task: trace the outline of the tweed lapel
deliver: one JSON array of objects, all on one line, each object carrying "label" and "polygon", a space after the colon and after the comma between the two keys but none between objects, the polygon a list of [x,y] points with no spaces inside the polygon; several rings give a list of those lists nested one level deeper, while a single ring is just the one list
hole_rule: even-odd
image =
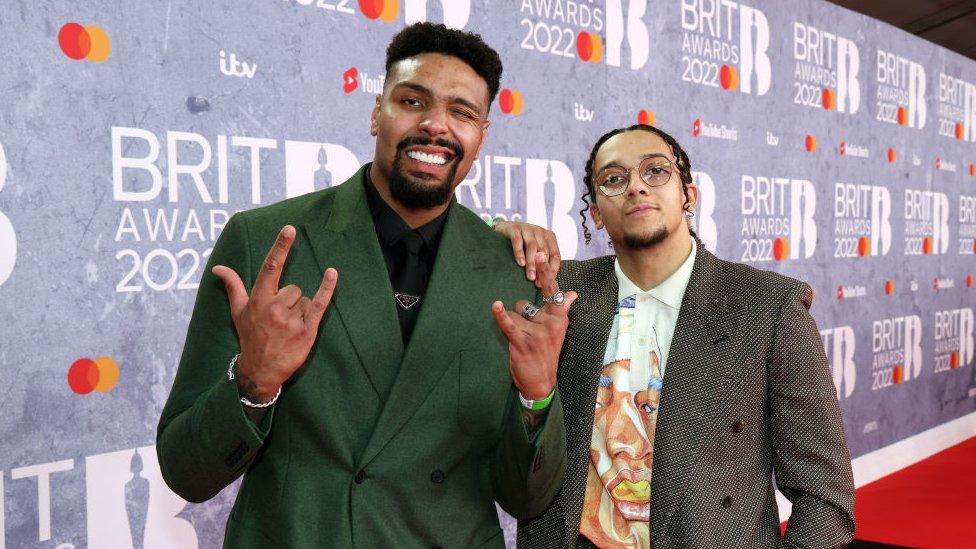
[{"label": "tweed lapel", "polygon": [[722,289],[723,268],[720,262],[699,243],[696,259],[680,310],[665,372],[659,414],[656,422],[652,471],[651,546],[661,545],[671,517],[690,481],[689,476],[699,457],[707,427],[729,382],[728,375],[739,358],[734,343],[738,325]]},{"label": "tweed lapel", "polygon": [[461,206],[453,200],[444,226],[435,264],[422,306],[392,389],[361,460],[361,466],[365,467],[382,449],[414,414],[449,366],[455,363],[459,343],[469,341],[464,332],[466,323],[461,321],[458,315],[473,314],[491,314],[487,311],[479,313],[464,310],[464,304],[472,301],[466,293],[487,286],[485,279],[491,275],[480,249],[486,245],[477,231],[483,228],[481,220],[475,220],[477,227],[472,226]]},{"label": "tweed lapel", "polygon": [[396,375],[403,352],[402,341],[389,279],[365,197],[364,176],[367,165],[338,188],[328,219],[323,223],[321,209],[315,209],[308,212],[302,226],[321,270],[331,266],[337,268],[339,275],[338,284],[332,303],[346,329],[367,376],[381,401],[385,400]]},{"label": "tweed lapel", "polygon": [[559,385],[563,388],[560,392],[566,420],[568,464],[562,493],[567,546],[574,546],[580,523],[587,473],[599,374],[616,309],[618,285],[614,270],[614,256],[606,256],[583,264],[592,268],[575,270],[560,278],[560,287],[564,290],[575,290],[579,295],[569,314],[570,320],[558,374]]}]

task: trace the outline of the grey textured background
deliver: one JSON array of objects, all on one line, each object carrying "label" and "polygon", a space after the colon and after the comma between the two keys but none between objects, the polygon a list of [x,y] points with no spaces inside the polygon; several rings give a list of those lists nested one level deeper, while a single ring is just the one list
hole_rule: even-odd
[{"label": "grey textured background", "polygon": [[[696,217],[709,248],[734,261],[742,257],[742,176],[779,177],[811,181],[816,197],[817,245],[811,257],[756,264],[810,281],[818,295],[813,311],[822,331],[850,326],[856,346],[853,371],[836,364],[848,438],[855,457],[975,411],[973,364],[935,373],[935,315],[940,310],[972,309],[976,290],[966,287],[965,278],[976,271],[972,255],[959,255],[959,197],[976,195],[974,144],[939,136],[939,73],[976,83],[974,63],[873,20],[818,1],[745,3],[722,13],[719,42],[741,48],[742,5],[759,9],[769,25],[770,86],[765,94],[747,93],[683,82],[682,42],[702,33],[682,29],[682,6],[699,2],[640,0],[448,0],[399,0],[399,16],[391,23],[366,19],[352,0],[347,14],[334,9],[337,0],[213,1],[43,3],[4,0],[0,8],[0,266],[14,262],[10,276],[0,273],[0,547],[218,547],[235,485],[207,504],[185,506],[160,483],[153,449],[156,421],[173,379],[200,270],[212,241],[209,216],[253,207],[251,151],[240,138],[269,139],[259,154],[260,205],[278,201],[308,181],[327,186],[373,156],[367,123],[388,39],[412,17],[452,21],[485,36],[506,62],[503,87],[520,91],[526,104],[520,117],[502,113],[496,103],[483,156],[457,197],[485,217],[516,215],[555,229],[566,257],[589,257],[609,252],[605,236],[586,246],[578,223],[583,165],[594,140],[608,129],[634,123],[640,109],[653,110],[658,125],[673,134],[686,148],[714,212]],[[854,115],[794,104],[794,22],[826,30],[858,45],[860,108]],[[886,256],[833,259],[834,182],[888,187],[891,195],[891,247]],[[921,64],[926,72],[927,123],[920,129],[876,121],[877,52],[880,48]],[[872,390],[872,322],[907,315],[920,316],[922,361],[918,376],[882,390]],[[155,164],[164,178],[160,195],[147,201],[120,200],[113,190],[112,132],[147,131],[160,146]],[[944,192],[949,204],[949,246],[945,255],[904,256],[904,189]],[[102,64],[69,60],[58,47],[57,31],[69,21],[101,26],[111,39],[112,53]],[[117,387],[106,393],[74,394],[66,382],[67,369],[77,358],[113,356],[122,370]],[[196,134],[213,153],[201,177],[214,202],[205,203],[189,175],[179,175],[177,201],[168,200],[170,164],[195,164],[204,159],[201,147],[174,132]],[[601,35],[606,50],[600,63],[583,63],[565,45],[583,29]],[[560,36],[562,56],[523,49],[529,30]],[[148,235],[144,212],[179,216],[173,238]],[[737,142],[692,135],[692,121],[736,129]],[[256,66],[252,78],[222,74],[221,53]],[[153,180],[145,169],[121,171],[126,191],[148,190]],[[150,152],[144,138],[120,139],[122,157],[137,158]],[[226,139],[227,203],[219,202],[221,147]],[[342,74],[356,66],[361,87],[347,94],[342,89]],[[869,159],[837,154],[840,141],[869,149]],[[141,236],[118,233],[127,208]],[[191,210],[198,217],[204,238],[183,231]],[[838,286],[865,288],[863,297],[836,299]],[[622,36],[618,67],[608,65],[614,36]],[[150,286],[172,279],[170,255],[179,267],[172,285],[158,291]],[[802,145],[807,134],[816,136],[819,150],[808,154]],[[956,173],[934,169],[936,157],[956,164]],[[954,288],[933,290],[935,277],[954,281]],[[594,113],[591,120],[576,120],[577,104]],[[581,23],[580,5],[601,16]],[[898,162],[885,161],[887,147],[898,149]],[[884,295],[884,280],[894,280],[895,295]],[[541,3],[563,11],[539,15]],[[776,147],[767,144],[767,131],[779,138]],[[176,159],[168,153],[167,139],[174,140]],[[578,18],[567,18],[572,3]]]}]

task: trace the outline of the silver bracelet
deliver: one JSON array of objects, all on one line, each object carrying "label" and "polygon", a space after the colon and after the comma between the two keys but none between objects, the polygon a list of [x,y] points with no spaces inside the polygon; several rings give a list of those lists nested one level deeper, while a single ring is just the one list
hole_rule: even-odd
[{"label": "silver bracelet", "polygon": [[[280,385],[274,397],[270,401],[263,403],[255,403],[244,397],[240,397],[240,402],[245,406],[258,409],[267,408],[273,405],[277,401],[281,394],[281,387]],[[230,361],[227,374],[229,380],[235,380],[234,369],[239,359],[240,353],[238,353]]]}]

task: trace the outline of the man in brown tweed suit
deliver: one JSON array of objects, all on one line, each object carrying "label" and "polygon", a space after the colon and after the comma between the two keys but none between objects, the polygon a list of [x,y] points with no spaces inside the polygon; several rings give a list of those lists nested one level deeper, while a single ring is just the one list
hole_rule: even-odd
[{"label": "man in brown tweed suit", "polygon": [[[809,285],[785,276],[718,259],[700,244],[687,223],[698,197],[686,154],[672,137],[651,126],[634,126],[609,132],[597,142],[586,165],[586,201],[597,229],[606,229],[617,255],[563,263],[559,278],[562,290],[578,292],[559,365],[558,384],[565,413],[568,465],[564,483],[555,500],[541,516],[519,522],[518,545],[529,548],[613,547],[698,548],[837,547],[851,541],[854,532],[852,471],[835,390],[816,325],[808,310],[814,297]],[[774,485],[793,503],[786,535],[781,537]],[[501,224],[497,229],[517,241],[524,226]]]}]

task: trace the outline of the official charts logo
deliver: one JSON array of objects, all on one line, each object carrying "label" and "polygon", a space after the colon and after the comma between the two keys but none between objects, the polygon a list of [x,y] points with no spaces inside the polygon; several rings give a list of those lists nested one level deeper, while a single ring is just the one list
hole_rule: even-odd
[{"label": "official charts logo", "polygon": [[710,2],[702,0],[681,0],[682,52],[681,64],[682,80],[707,87],[721,88],[728,91],[739,91],[749,94],[764,95],[768,92],[771,82],[771,65],[768,53],[770,42],[769,22],[761,10],[729,0]]},{"label": "official charts logo", "polygon": [[877,53],[877,64],[876,77],[877,83],[876,102],[877,108],[876,117],[878,121],[920,129],[925,127],[927,111],[926,95],[926,72],[922,65],[906,58],[879,49]]},{"label": "official charts logo", "polygon": [[963,140],[971,142],[976,141],[976,84],[939,72],[939,93],[938,114],[939,134],[950,139]]},{"label": "official charts logo", "polygon": [[793,56],[795,61],[794,70],[794,103],[811,107],[854,114],[858,111],[861,98],[859,75],[860,59],[858,48],[854,42],[838,35],[798,22],[794,22]]},{"label": "official charts logo", "polygon": [[[2,212],[0,212],[0,287],[10,278],[16,261],[17,251],[17,238],[12,224],[8,217]],[[8,170],[8,165],[4,148],[0,142],[0,191],[2,191],[6,181]]]},{"label": "official charts logo", "polygon": [[876,320],[872,324],[872,391],[882,390],[918,377],[922,369],[922,356],[921,347],[922,329],[921,318],[915,315]]},{"label": "official charts logo", "polygon": [[72,391],[80,395],[84,395],[96,391],[103,393],[109,392],[116,386],[119,376],[119,366],[113,358],[108,356],[100,356],[94,359],[81,358],[73,362],[69,368],[67,375],[67,382]]},{"label": "official charts logo", "polygon": [[891,195],[886,187],[837,182],[835,186],[834,199],[834,258],[850,258],[870,256],[887,255],[892,241],[890,217],[891,213]]},{"label": "official charts logo", "polygon": [[108,36],[102,28],[92,25],[87,27],[75,22],[69,22],[61,27],[58,34],[58,43],[63,53],[72,60],[86,60],[96,63],[100,63],[106,60],[111,52],[111,42]]},{"label": "official charts logo", "polygon": [[816,195],[813,183],[807,180],[745,174],[741,178],[741,212],[742,216],[741,237],[742,253],[741,262],[779,261],[812,257],[817,244],[817,228],[815,220],[816,204]]},{"label": "official charts logo", "polygon": [[854,361],[856,346],[855,332],[851,326],[841,326],[820,331],[824,347],[832,372],[832,376],[839,399],[849,397],[853,394],[856,382],[856,365]]}]

